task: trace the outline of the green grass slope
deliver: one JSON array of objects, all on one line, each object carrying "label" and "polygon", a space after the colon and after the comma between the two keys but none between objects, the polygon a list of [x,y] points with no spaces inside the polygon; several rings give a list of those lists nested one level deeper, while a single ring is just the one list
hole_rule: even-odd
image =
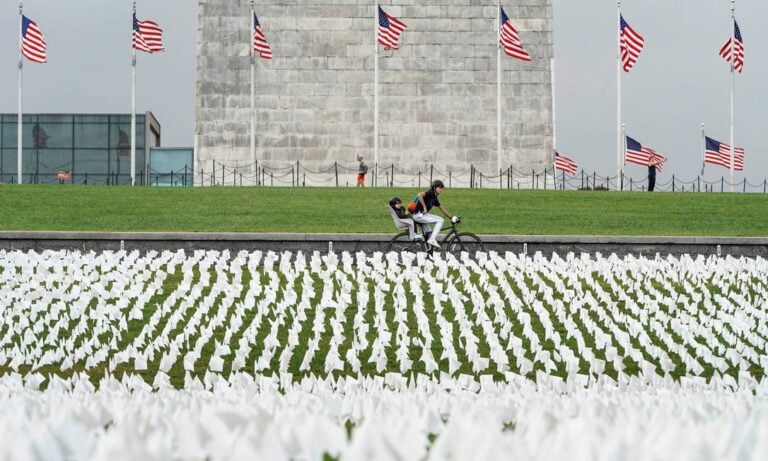
[{"label": "green grass slope", "polygon": [[[420,190],[415,189],[293,188],[192,188],[182,189],[91,186],[27,186],[1,185],[0,190],[0,230],[65,231],[138,231],[352,233],[395,233],[386,208],[389,197],[397,195],[407,201]],[[755,194],[655,193],[635,193],[575,191],[529,191],[448,189],[440,198],[450,212],[464,217],[463,229],[481,234],[593,235],[768,236],[768,196]]]}]

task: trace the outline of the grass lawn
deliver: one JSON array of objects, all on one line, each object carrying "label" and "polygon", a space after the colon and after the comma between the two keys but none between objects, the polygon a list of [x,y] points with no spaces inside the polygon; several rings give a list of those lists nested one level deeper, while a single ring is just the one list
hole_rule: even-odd
[{"label": "grass lawn", "polygon": [[[390,196],[397,195],[407,202],[418,189],[290,188],[190,188],[184,189],[111,187],[105,186],[1,185],[0,193],[0,230],[58,231],[132,231],[389,233],[395,231],[385,207]],[[593,235],[768,236],[768,196],[756,194],[657,193],[586,191],[525,191],[449,189],[440,197],[447,209],[465,219],[463,229],[481,234]]]}]

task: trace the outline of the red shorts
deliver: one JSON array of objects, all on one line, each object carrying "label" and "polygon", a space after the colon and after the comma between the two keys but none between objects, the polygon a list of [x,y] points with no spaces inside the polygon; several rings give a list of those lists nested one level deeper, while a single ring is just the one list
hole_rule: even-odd
[{"label": "red shorts", "polygon": [[365,174],[363,173],[359,173],[357,176],[357,180],[358,182],[366,180],[365,179]]}]

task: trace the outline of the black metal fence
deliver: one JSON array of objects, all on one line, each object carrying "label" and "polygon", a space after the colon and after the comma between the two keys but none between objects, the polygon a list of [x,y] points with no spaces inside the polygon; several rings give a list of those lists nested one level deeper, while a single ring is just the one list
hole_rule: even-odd
[{"label": "black metal fence", "polygon": [[[404,171],[393,165],[373,167],[367,172],[365,184],[369,187],[427,187],[434,179],[442,179],[449,188],[515,189],[552,190],[605,190],[646,191],[648,183],[647,177],[633,177],[628,175],[606,176],[582,171],[574,176],[549,168],[542,171],[524,171],[511,167],[491,175],[472,166],[461,170],[440,169],[434,165],[428,165],[416,171]],[[136,176],[136,184],[144,186],[188,187],[195,186],[220,186],[299,187],[322,186],[351,187],[356,186],[357,164],[336,162],[324,169],[314,170],[296,162],[288,166],[274,167],[260,163],[234,166],[212,161],[208,169],[202,167],[194,171],[189,165],[179,170],[166,172],[151,170],[147,176],[141,173]],[[755,183],[742,179],[732,184],[725,176],[707,179],[702,176],[684,179],[673,174],[668,179],[658,178],[654,190],[668,192],[717,192],[768,193],[768,179]],[[56,174],[31,174],[24,174],[23,183],[30,184],[130,185],[130,174],[73,174],[65,180]],[[14,175],[4,175],[3,182],[16,183]]]},{"label": "black metal fence", "polygon": [[[448,170],[429,165],[415,171],[405,171],[393,164],[385,166],[371,167],[366,177],[366,187],[425,187],[437,178],[443,180],[448,187],[455,188],[566,190],[605,190],[646,191],[648,184],[648,177],[633,177],[629,175],[607,176],[582,171],[574,176],[550,168],[538,171],[522,171],[511,166],[494,174],[488,174],[471,165],[463,170]],[[213,160],[208,169],[202,168],[195,172],[194,184],[198,186],[236,186],[297,187],[320,186],[352,187],[356,186],[357,164],[336,162],[324,169],[314,170],[303,165],[299,162],[281,167],[273,167],[262,164],[231,166]],[[654,190],[673,192],[730,192],[733,185],[733,192],[752,193],[768,193],[768,179],[755,183],[743,179],[732,183],[724,176],[716,178],[700,176],[684,179],[673,174],[668,178],[658,177]]]},{"label": "black metal fence", "polygon": [[[63,171],[56,173],[28,173],[23,175],[22,184],[57,184],[96,185],[118,185],[123,186],[131,184],[131,175],[127,173],[90,173],[78,174],[67,171]],[[176,171],[163,172],[152,170],[146,176],[142,170],[134,176],[136,185],[145,186],[161,186],[190,187],[194,185],[195,178],[191,167],[187,166]],[[9,184],[14,184],[18,181],[16,175],[12,174],[1,175],[2,182]]]}]

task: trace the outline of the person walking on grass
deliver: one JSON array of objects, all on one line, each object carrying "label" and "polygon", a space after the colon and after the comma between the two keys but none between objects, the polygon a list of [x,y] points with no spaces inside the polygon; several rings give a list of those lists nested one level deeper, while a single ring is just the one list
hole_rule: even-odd
[{"label": "person walking on grass", "polygon": [[657,156],[653,156],[649,161],[648,166],[648,191],[650,192],[654,191],[656,179],[657,167],[662,162],[661,158]]},{"label": "person walking on grass", "polygon": [[357,155],[357,161],[359,162],[357,178],[357,182],[356,186],[361,188],[365,188],[365,177],[367,173],[369,167],[364,161],[363,155]]},{"label": "person walking on grass", "polygon": [[455,222],[458,218],[450,214],[441,204],[438,197],[445,189],[444,183],[440,180],[435,180],[432,184],[429,190],[419,193],[416,198],[416,206],[414,207],[413,220],[417,223],[428,225],[427,229],[431,228],[431,232],[427,241],[428,244],[439,249],[440,245],[437,241],[437,237],[442,227],[444,222],[443,218],[429,213],[433,207],[437,207],[444,216]]}]

